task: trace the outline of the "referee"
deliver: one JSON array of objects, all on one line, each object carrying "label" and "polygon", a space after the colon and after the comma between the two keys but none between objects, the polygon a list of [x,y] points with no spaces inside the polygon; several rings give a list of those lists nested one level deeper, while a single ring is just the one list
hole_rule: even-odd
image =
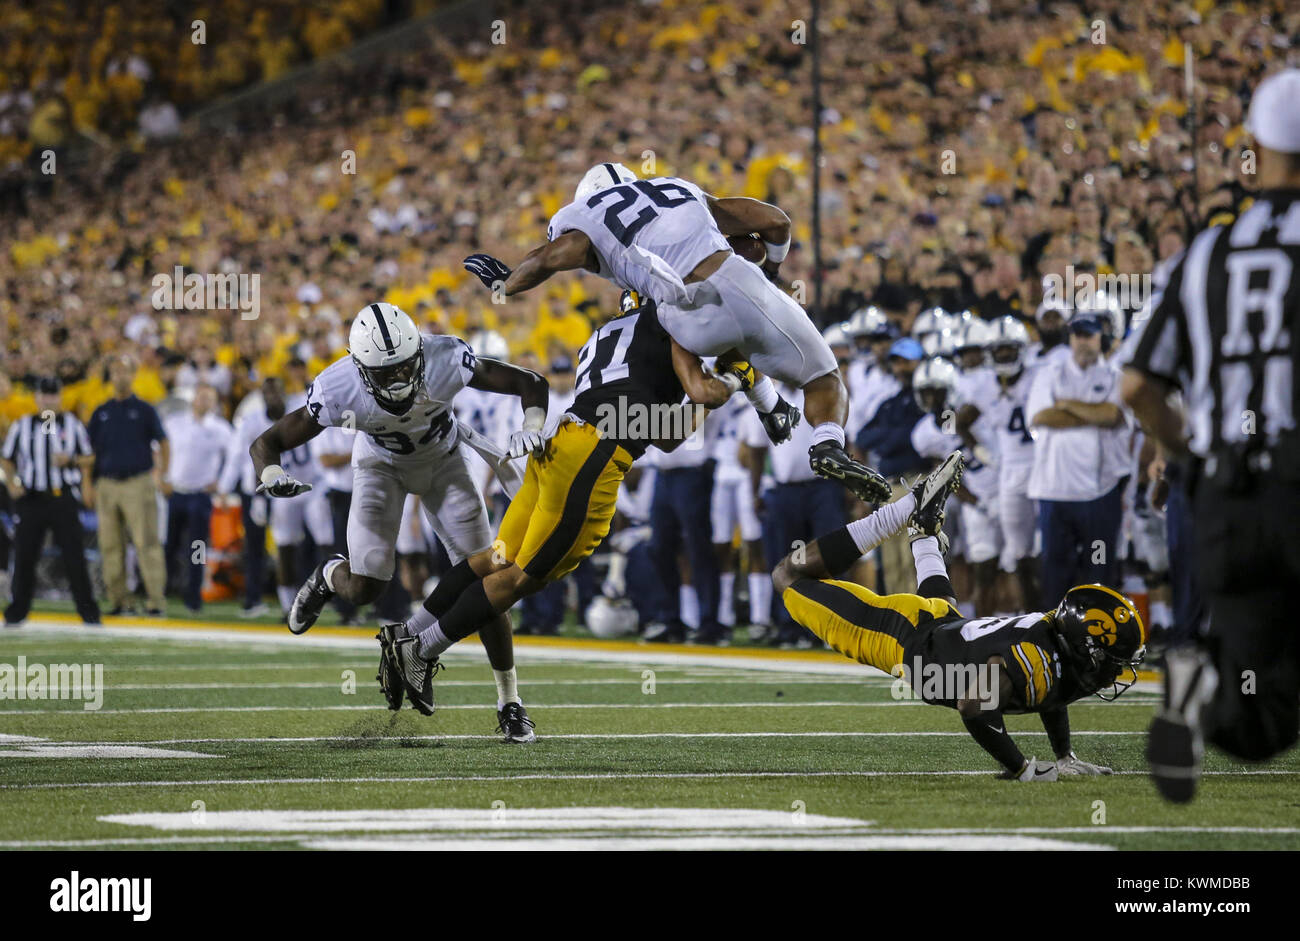
[{"label": "referee", "polygon": [[[1197,576],[1209,609],[1209,623],[1196,644],[1171,651],[1167,657],[1165,705],[1152,724],[1147,749],[1153,778],[1166,799],[1183,802],[1195,795],[1203,739],[1241,759],[1263,761],[1292,747],[1300,729],[1300,637],[1293,590],[1300,577],[1300,542],[1293,531],[1300,516],[1300,436],[1296,428],[1296,375],[1300,331],[1300,70],[1289,69],[1267,78],[1256,90],[1245,125],[1257,144],[1260,193],[1232,225],[1211,227],[1197,234],[1164,279],[1157,276],[1150,315],[1137,325],[1124,350],[1123,396],[1150,435],[1189,467],[1187,486],[1194,505]],[[1187,419],[1167,401],[1173,387],[1182,389]]]},{"label": "referee", "polygon": [[28,617],[35,586],[35,574],[47,531],[52,531],[66,570],[78,613],[87,624],[100,624],[100,610],[94,596],[84,556],[84,534],[79,518],[84,475],[87,503],[90,497],[89,470],[94,458],[86,429],[73,413],[60,411],[60,382],[54,378],[41,378],[36,387],[37,414],[26,415],[12,424],[0,455],[0,464],[5,472],[18,519],[14,540],[14,574],[11,603],[4,612],[5,626],[19,626]]}]

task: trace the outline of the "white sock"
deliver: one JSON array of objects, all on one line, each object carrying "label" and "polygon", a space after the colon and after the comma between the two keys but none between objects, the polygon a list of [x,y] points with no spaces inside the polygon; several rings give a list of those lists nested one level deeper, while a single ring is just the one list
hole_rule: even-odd
[{"label": "white sock", "polygon": [[918,588],[929,577],[937,575],[947,576],[946,566],[939,548],[938,539],[934,537],[925,537],[911,543],[911,549],[915,564]]},{"label": "white sock", "polygon": [[700,611],[698,595],[693,585],[682,585],[679,589],[679,606],[681,619],[686,626],[692,629],[697,629],[700,622]]},{"label": "white sock", "polygon": [[445,652],[453,643],[441,630],[436,620],[432,625],[418,633],[419,652],[421,656],[427,660],[431,660]]},{"label": "white sock", "polygon": [[720,597],[717,618],[719,624],[730,627],[735,625],[735,612],[733,600],[735,581],[735,573],[731,571],[720,573]]},{"label": "white sock", "polygon": [[843,447],[845,443],[845,429],[836,422],[825,422],[816,426],[813,436],[813,445],[830,440]]},{"label": "white sock", "polygon": [[436,619],[421,603],[415,606],[411,614],[403,626],[407,635],[418,635],[436,623]]},{"label": "white sock", "polygon": [[493,669],[493,673],[498,693],[497,707],[499,711],[507,702],[521,703],[517,688],[517,678],[516,669],[513,667],[508,670],[502,671]]},{"label": "white sock", "polygon": [[769,413],[777,406],[778,394],[770,378],[764,376],[746,394],[747,398],[757,411],[764,414]]},{"label": "white sock", "polygon": [[908,492],[894,502],[886,504],[864,518],[849,523],[847,527],[860,553],[864,555],[904,528],[915,509],[916,503],[914,495]]},{"label": "white sock", "polygon": [[297,592],[293,587],[280,585],[276,589],[278,599],[283,610],[287,612],[291,609]]},{"label": "white sock", "polygon": [[752,624],[766,625],[770,624],[770,614],[773,586],[770,576],[765,573],[757,572],[748,574],[749,601],[750,607],[750,620]]},{"label": "white sock", "polygon": [[331,560],[325,564],[322,574],[325,582],[332,592],[337,590],[332,581],[333,573],[347,560]]}]

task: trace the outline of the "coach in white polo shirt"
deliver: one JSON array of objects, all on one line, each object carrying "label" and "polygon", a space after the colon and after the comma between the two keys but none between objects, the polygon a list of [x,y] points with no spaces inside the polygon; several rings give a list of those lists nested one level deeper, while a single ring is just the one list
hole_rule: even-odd
[{"label": "coach in white polo shirt", "polygon": [[1130,464],[1129,454],[1132,432],[1129,417],[1119,403],[1119,369],[1104,356],[1110,343],[1103,335],[1102,312],[1080,309],[1069,321],[1070,355],[1049,360],[1039,371],[1029,393],[1026,411],[1035,440],[1033,465],[1028,484],[1028,497],[1039,501],[1043,606],[1053,609],[1070,586],[1096,582],[1118,588],[1123,491]]},{"label": "coach in white polo shirt", "polygon": [[196,386],[192,408],[172,415],[165,420],[164,427],[171,444],[171,459],[167,473],[168,520],[165,551],[168,580],[173,589],[180,586],[186,607],[193,614],[201,609],[201,592],[212,509],[212,494],[216,492],[233,430],[229,423],[216,412],[217,392],[210,384]]}]

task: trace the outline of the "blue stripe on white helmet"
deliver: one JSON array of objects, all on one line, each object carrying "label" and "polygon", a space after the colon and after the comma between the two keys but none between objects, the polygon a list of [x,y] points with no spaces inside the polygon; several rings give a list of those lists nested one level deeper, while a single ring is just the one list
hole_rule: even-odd
[{"label": "blue stripe on white helmet", "polygon": [[600,191],[611,187],[635,181],[637,176],[624,165],[616,163],[602,163],[593,167],[586,172],[575,191],[574,202],[580,202]]},{"label": "blue stripe on white helmet", "polygon": [[387,411],[401,414],[408,410],[423,379],[424,363],[420,334],[414,321],[403,311],[391,304],[379,302],[370,304],[357,314],[350,331],[349,350],[364,386]]}]

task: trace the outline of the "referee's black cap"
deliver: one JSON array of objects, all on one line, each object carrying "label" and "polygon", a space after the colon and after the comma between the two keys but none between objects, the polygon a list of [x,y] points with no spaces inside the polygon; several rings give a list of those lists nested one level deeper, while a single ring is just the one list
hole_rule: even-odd
[{"label": "referee's black cap", "polygon": [[35,384],[35,391],[40,394],[57,395],[62,391],[62,382],[57,376],[45,376],[39,378]]}]

